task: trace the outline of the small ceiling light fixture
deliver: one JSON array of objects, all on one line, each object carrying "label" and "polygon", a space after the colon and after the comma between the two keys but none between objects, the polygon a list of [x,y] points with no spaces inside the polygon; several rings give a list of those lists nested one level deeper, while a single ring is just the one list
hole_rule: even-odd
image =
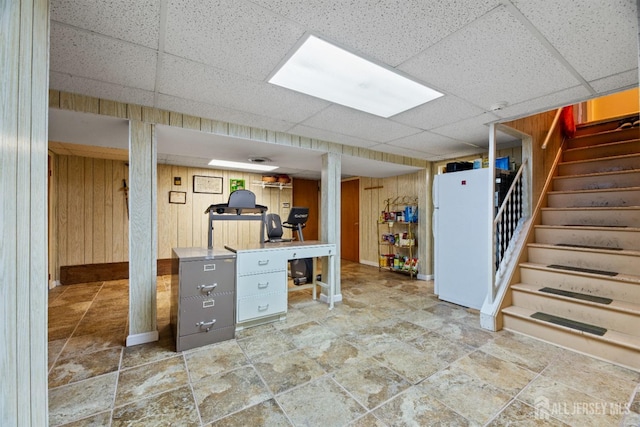
[{"label": "small ceiling light fixture", "polygon": [[372,114],[387,118],[442,96],[443,94],[401,75],[394,71],[376,64],[314,36],[310,34],[305,41],[275,73],[268,82],[277,85]]},{"label": "small ceiling light fixture", "polygon": [[272,171],[278,168],[278,166],[271,166],[260,164],[229,161],[213,159],[208,164],[211,166],[215,166],[233,169],[253,170],[258,171]]},{"label": "small ceiling light fixture", "polygon": [[508,106],[508,103],[505,101],[500,101],[490,106],[490,111],[498,111],[502,110]]},{"label": "small ceiling light fixture", "polygon": [[261,157],[255,156],[257,157],[249,157],[248,160],[249,162],[254,163],[262,164],[263,163],[269,163],[273,161],[269,158],[265,157]]}]

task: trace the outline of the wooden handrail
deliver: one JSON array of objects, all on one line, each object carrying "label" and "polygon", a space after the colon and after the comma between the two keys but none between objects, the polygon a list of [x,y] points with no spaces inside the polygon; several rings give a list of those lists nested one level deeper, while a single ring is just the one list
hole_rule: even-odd
[{"label": "wooden handrail", "polygon": [[541,149],[545,150],[554,131],[559,121],[562,111],[563,108],[559,108],[557,111],[551,126],[549,130],[541,147]]}]

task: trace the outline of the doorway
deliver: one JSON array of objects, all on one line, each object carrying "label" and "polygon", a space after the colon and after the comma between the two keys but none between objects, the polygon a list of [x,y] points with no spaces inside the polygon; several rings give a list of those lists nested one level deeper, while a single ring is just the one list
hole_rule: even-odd
[{"label": "doorway", "polygon": [[359,214],[360,210],[359,203],[359,178],[341,182],[341,258],[350,261],[359,263]]},{"label": "doorway", "polygon": [[319,215],[320,211],[319,206],[319,181],[295,178],[292,194],[292,200],[293,206],[304,207],[309,207],[309,215],[306,226],[303,233],[305,240],[319,240],[319,227],[320,219]]}]

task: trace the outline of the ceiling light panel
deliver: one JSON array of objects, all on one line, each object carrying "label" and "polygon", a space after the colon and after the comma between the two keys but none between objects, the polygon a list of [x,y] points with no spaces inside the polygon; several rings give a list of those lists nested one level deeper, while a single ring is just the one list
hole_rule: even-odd
[{"label": "ceiling light panel", "polygon": [[278,168],[278,166],[249,163],[238,162],[221,160],[213,159],[208,163],[210,166],[214,166],[233,169],[238,169],[260,171],[272,171]]},{"label": "ceiling light panel", "polygon": [[392,71],[364,59],[314,36],[310,36],[269,80],[270,83],[349,107],[386,118],[407,110],[442,96],[442,94]]}]

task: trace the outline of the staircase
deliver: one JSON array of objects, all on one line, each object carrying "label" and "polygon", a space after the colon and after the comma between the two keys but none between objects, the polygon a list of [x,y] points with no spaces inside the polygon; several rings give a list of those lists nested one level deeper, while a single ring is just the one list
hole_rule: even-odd
[{"label": "staircase", "polygon": [[522,333],[640,371],[640,127],[617,130],[618,121],[580,127],[575,137],[567,141],[551,189],[547,194],[547,207],[542,208],[540,225],[535,226],[534,241],[526,247],[528,261],[519,264],[520,282],[511,286],[511,306],[502,309],[504,328]]}]

